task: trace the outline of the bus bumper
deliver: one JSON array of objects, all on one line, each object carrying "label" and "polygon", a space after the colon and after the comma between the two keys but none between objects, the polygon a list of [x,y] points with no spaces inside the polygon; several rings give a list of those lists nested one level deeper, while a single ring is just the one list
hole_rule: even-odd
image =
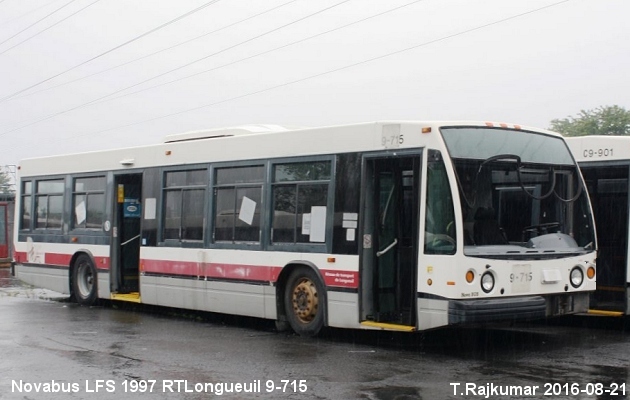
[{"label": "bus bumper", "polygon": [[584,312],[588,309],[588,293],[574,293],[549,296],[532,296],[481,300],[449,300],[448,315],[449,324],[478,323],[508,321],[517,321],[543,319],[547,317]]}]

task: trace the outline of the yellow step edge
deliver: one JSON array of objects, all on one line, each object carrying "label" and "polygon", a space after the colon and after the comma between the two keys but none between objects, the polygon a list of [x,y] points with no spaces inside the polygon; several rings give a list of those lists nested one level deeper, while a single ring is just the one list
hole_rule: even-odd
[{"label": "yellow step edge", "polygon": [[411,332],[417,329],[413,326],[402,325],[387,323],[383,323],[372,321],[362,321],[360,325],[370,327],[383,329],[388,330]]},{"label": "yellow step edge", "polygon": [[616,317],[620,317],[624,316],[624,313],[620,311],[611,311],[603,310],[589,309],[587,314],[594,315],[607,316]]},{"label": "yellow step edge", "polygon": [[141,303],[141,299],[140,294],[141,293],[135,292],[131,293],[111,293],[110,297],[112,301],[113,300],[124,301],[137,303]]}]

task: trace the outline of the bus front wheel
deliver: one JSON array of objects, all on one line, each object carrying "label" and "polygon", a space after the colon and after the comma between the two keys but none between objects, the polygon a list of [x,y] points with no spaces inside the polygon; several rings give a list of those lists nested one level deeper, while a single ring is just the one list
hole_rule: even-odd
[{"label": "bus front wheel", "polygon": [[89,306],[95,304],[97,297],[97,274],[96,269],[89,256],[82,254],[76,260],[74,264],[72,285],[75,299],[79,304]]},{"label": "bus front wheel", "polygon": [[324,325],[325,304],[324,297],[324,287],[316,273],[311,268],[298,268],[290,274],[285,291],[284,302],[287,319],[291,327],[298,335],[311,337],[317,335]]}]

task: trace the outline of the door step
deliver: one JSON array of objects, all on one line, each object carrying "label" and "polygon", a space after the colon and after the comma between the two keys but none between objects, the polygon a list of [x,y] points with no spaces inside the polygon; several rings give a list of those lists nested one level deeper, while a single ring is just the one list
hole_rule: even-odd
[{"label": "door step", "polygon": [[612,317],[621,317],[625,314],[621,311],[611,311],[605,310],[589,309],[588,312],[589,315],[607,316]]},{"label": "door step", "polygon": [[112,301],[113,300],[124,301],[137,303],[141,303],[141,299],[140,294],[139,292],[133,292],[131,293],[111,293],[110,297]]},{"label": "door step", "polygon": [[416,327],[412,326],[395,324],[389,323],[384,323],[372,321],[362,321],[360,325],[372,328],[377,328],[385,330],[397,331],[408,332],[412,332],[416,330]]}]

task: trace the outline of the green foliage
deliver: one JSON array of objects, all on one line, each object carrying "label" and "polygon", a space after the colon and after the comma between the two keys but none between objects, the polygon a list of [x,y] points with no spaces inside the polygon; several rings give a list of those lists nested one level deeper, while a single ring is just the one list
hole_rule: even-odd
[{"label": "green foliage", "polygon": [[0,169],[0,193],[4,194],[13,193],[14,191],[10,177],[8,173]]},{"label": "green foliage", "polygon": [[592,110],[581,110],[576,117],[570,116],[568,118],[552,120],[550,129],[568,136],[605,135],[630,135],[630,111],[620,106],[615,105],[613,106],[602,106]]}]

